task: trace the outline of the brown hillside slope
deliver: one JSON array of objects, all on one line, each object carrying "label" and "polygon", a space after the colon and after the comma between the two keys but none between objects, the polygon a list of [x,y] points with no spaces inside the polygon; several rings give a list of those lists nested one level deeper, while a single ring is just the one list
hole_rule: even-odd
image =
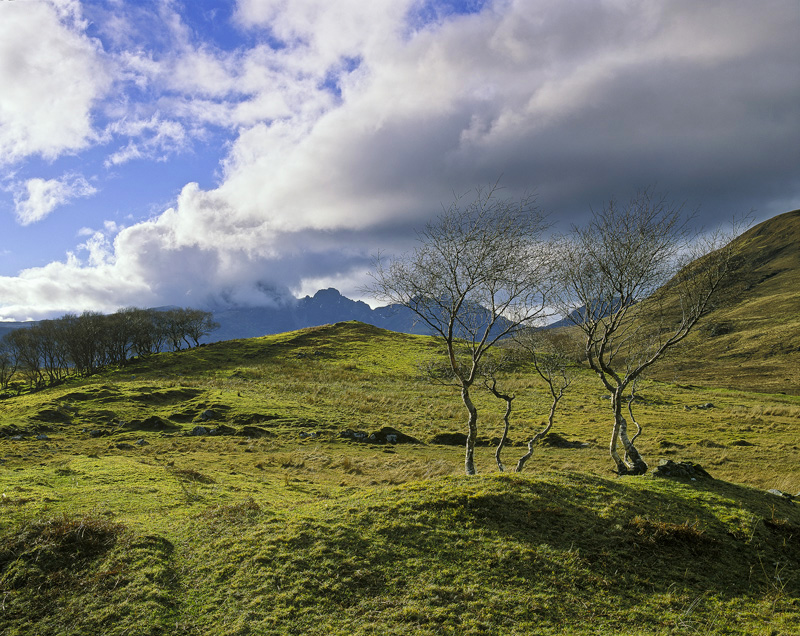
[{"label": "brown hillside slope", "polygon": [[737,258],[716,308],[700,322],[684,344],[676,350],[653,371],[652,376],[659,379],[710,386],[725,387],[772,393],[800,394],[800,210],[795,210],[775,217],[759,224],[735,239]]}]

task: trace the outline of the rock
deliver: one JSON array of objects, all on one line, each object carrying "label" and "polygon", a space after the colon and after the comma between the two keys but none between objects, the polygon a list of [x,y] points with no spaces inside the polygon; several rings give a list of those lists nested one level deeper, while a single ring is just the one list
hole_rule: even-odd
[{"label": "rock", "polygon": [[15,441],[21,441],[24,439],[22,435],[18,434],[10,437],[9,439]]},{"label": "rock", "polygon": [[769,489],[767,492],[770,494],[781,497],[790,501],[794,501],[795,497],[789,493],[784,492],[778,489]]},{"label": "rock", "polygon": [[714,408],[714,404],[709,402],[707,403],[701,404],[696,406],[695,408],[700,409],[709,409]]},{"label": "rock", "polygon": [[369,436],[366,432],[362,431],[356,431],[349,428],[345,430],[340,432],[339,435],[340,438],[349,439],[355,441],[363,441],[367,440]]},{"label": "rock", "polygon": [[42,433],[42,434],[37,435],[36,439],[40,441],[47,441],[51,439],[47,436],[47,435]]},{"label": "rock", "polygon": [[143,420],[132,420],[129,422],[120,423],[122,427],[129,430],[156,431],[174,430],[180,427],[158,416],[151,416]]},{"label": "rock", "polygon": [[675,462],[672,460],[661,460],[658,467],[653,472],[653,476],[658,477],[695,480],[700,479],[712,479],[709,473],[703,469],[700,465],[692,462]]},{"label": "rock", "polygon": [[195,426],[189,433],[189,435],[194,436],[205,436],[211,434],[208,428],[204,426]]},{"label": "rock", "polygon": [[407,435],[392,427],[382,427],[381,429],[372,433],[369,437],[370,441],[383,444],[387,443],[392,444],[421,444],[420,440],[411,436]]},{"label": "rock", "polygon": [[214,411],[210,410],[205,410],[199,416],[200,420],[205,421],[207,421],[212,420],[217,418],[217,414]]},{"label": "rock", "polygon": [[106,432],[102,430],[94,429],[89,431],[88,432],[89,436],[93,438],[97,438],[106,435]]},{"label": "rock", "polygon": [[135,442],[136,446],[145,446],[150,444],[145,440],[143,439],[140,439]]},{"label": "rock", "polygon": [[318,436],[316,432],[311,432],[301,431],[298,436],[302,439],[312,438],[316,438]]},{"label": "rock", "polygon": [[132,444],[124,442],[120,442],[115,445],[117,449],[122,450],[134,450],[135,448]]}]

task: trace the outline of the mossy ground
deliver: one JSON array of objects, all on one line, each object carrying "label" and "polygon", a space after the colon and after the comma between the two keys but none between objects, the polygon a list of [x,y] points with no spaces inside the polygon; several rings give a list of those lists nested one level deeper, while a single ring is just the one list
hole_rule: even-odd
[{"label": "mossy ground", "polygon": [[[800,632],[800,513],[796,504],[764,492],[768,488],[800,493],[800,397],[650,381],[642,386],[638,418],[645,426],[640,448],[652,465],[662,458],[700,462],[716,479],[684,483],[645,477],[616,478],[606,451],[610,406],[592,376],[582,374],[556,417],[556,433],[587,444],[581,448],[538,447],[524,475],[497,474],[491,445],[478,448],[479,477],[463,478],[463,449],[429,443],[437,433],[462,432],[465,417],[456,390],[420,379],[416,366],[438,351],[432,339],[394,334],[353,322],[258,339],[220,343],[178,353],[161,355],[91,378],[0,401],[0,574],[0,634],[668,634],[790,634]],[[512,439],[518,444],[539,428],[549,403],[533,374],[518,368],[502,380],[516,394]],[[371,432],[389,425],[420,440],[419,444],[378,445],[346,441],[337,434],[347,428]],[[480,432],[484,440],[499,436],[503,406],[479,392]],[[229,427],[227,436],[188,436],[196,425]],[[517,444],[504,452],[507,466],[526,450]],[[167,427],[150,431],[144,423],[154,416]]]}]

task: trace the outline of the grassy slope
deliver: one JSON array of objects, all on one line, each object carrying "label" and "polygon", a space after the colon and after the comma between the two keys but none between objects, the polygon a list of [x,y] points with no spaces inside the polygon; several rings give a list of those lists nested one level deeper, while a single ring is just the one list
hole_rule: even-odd
[{"label": "grassy slope", "polygon": [[[609,427],[608,403],[591,374],[580,375],[557,417],[557,433],[587,445],[576,449],[538,447],[525,475],[497,475],[491,445],[479,448],[477,478],[460,477],[462,449],[428,444],[436,433],[461,432],[464,418],[455,390],[419,381],[415,367],[437,351],[434,341],[349,323],[156,356],[95,377],[0,401],[0,608],[0,634],[602,634],[791,634],[800,632],[800,513],[797,504],[764,492],[769,487],[800,494],[800,361],[799,212],[761,224],[740,238],[742,260],[724,302],[639,391],[645,402],[636,413],[646,429],[639,446],[651,464],[662,458],[700,462],[717,480],[682,483],[651,478],[613,478],[605,449]],[[503,388],[516,394],[512,436],[519,443],[539,427],[549,405],[540,384],[530,372],[520,368],[503,378]],[[351,443],[337,436],[345,428],[375,431],[387,424],[419,439],[419,444],[387,446]],[[483,439],[499,436],[501,408],[486,395],[477,395]],[[185,435],[195,426],[227,426],[230,435],[211,437]],[[508,465],[526,450],[518,444],[505,451]]]},{"label": "grassy slope", "polygon": [[800,262],[800,209],[774,217],[756,226],[736,239],[739,255],[719,307],[704,319],[682,348],[657,368],[654,375],[662,379],[701,384],[705,386],[724,386],[768,393],[800,394]]},{"label": "grassy slope", "polygon": [[[461,448],[426,444],[375,446],[342,441],[337,433],[347,427],[372,431],[388,424],[427,443],[438,432],[461,431],[463,418],[455,390],[418,381],[415,365],[437,351],[429,338],[398,335],[353,322],[258,339],[217,344],[153,358],[87,380],[0,401],[0,432],[27,434],[22,441],[0,440],[0,535],[0,634],[330,634],[476,634],[761,633],[765,624],[785,634],[800,630],[800,516],[797,505],[746,485],[800,492],[797,439],[800,399],[789,396],[684,388],[651,381],[642,388],[645,456],[700,461],[719,481],[683,484],[650,478],[614,479],[605,452],[609,405],[588,375],[580,377],[556,423],[560,434],[589,444],[581,449],[539,448],[525,476],[497,476],[490,446],[479,449],[479,478],[461,477]],[[514,438],[519,440],[539,426],[548,401],[532,375],[520,369],[503,380],[517,394]],[[191,437],[183,434],[198,424],[261,428],[268,436]],[[480,394],[483,435],[499,434],[501,408]],[[156,414],[177,429],[145,432],[119,426],[119,420],[141,422]],[[508,463],[525,450],[517,445],[506,452]],[[715,408],[684,410],[710,400]]]}]

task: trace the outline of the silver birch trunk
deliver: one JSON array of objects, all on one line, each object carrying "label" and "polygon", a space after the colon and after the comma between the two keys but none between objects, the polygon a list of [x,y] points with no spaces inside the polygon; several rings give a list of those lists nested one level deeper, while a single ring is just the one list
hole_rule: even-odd
[{"label": "silver birch trunk", "polygon": [[[647,472],[648,466],[630,439],[627,432],[627,422],[622,414],[622,389],[614,391],[612,398],[612,405],[614,413],[614,425],[612,431],[612,437],[609,449],[611,457],[617,467],[618,475],[641,475]],[[617,447],[618,439],[622,444],[629,462],[620,457]]]},{"label": "silver birch trunk", "polygon": [[474,459],[474,451],[477,434],[477,410],[470,398],[468,386],[462,386],[462,399],[469,413],[468,424],[468,433],[466,442],[465,457],[465,471],[467,475],[472,475],[476,474]]},{"label": "silver birch trunk", "polygon": [[506,409],[504,417],[504,429],[499,443],[496,449],[495,457],[498,468],[500,472],[504,472],[504,466],[501,459],[501,453],[507,441],[509,428],[510,428],[510,416],[512,408],[512,402],[513,398],[510,396],[498,394],[497,395],[506,401]]},{"label": "silver birch trunk", "polygon": [[537,433],[528,441],[528,452],[519,459],[515,471],[518,473],[522,471],[526,463],[530,458],[532,456],[535,444],[546,435],[551,429],[553,425],[555,412],[559,401],[563,395],[563,390],[557,395],[553,393],[553,401],[552,401],[547,424],[542,430]]}]

